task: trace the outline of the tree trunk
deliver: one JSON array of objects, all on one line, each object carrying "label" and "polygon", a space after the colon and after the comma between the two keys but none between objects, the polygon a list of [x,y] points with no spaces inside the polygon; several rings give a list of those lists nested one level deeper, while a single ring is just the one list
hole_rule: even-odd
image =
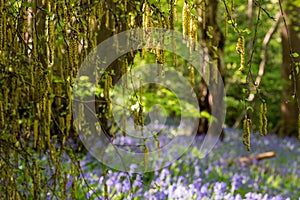
[{"label": "tree trunk", "polygon": [[[201,1],[197,0],[196,4],[199,5],[196,12],[200,15],[201,19],[200,24],[201,24],[200,29],[201,35],[200,41],[202,48],[206,48],[211,58],[213,59],[215,67],[217,67],[224,82],[225,73],[224,60],[223,61],[224,55],[224,48],[225,38],[220,28],[217,23],[217,12],[219,0],[213,0]],[[206,83],[202,80],[199,86],[200,91],[198,97],[199,105],[201,111],[206,111],[211,113],[211,107],[212,101]],[[209,127],[209,122],[207,118],[201,118],[199,123],[198,130],[198,134],[206,134]],[[222,130],[221,141],[225,135]]]},{"label": "tree trunk", "polygon": [[[128,29],[129,23],[128,19],[129,13],[135,10],[136,1],[132,1],[127,4],[126,10],[122,10],[122,8],[115,1],[111,0],[107,0],[104,5],[105,5],[105,12],[109,11],[109,14],[104,16],[102,20],[100,28],[94,31],[98,33],[97,38],[97,44],[99,44],[115,34],[119,33]],[[104,132],[110,136],[114,135],[114,130],[111,130],[115,123],[114,120],[107,116],[107,108],[111,102],[107,102],[104,97],[99,97],[99,102],[101,103],[96,103],[97,110],[99,115],[99,119],[101,123],[101,127]],[[112,75],[112,85],[116,84],[122,76],[122,66],[126,59],[129,64],[133,62],[134,56],[130,53],[126,53],[126,54],[113,62],[106,70],[106,72]],[[119,19],[115,19],[114,20],[115,16],[127,16]],[[104,87],[104,82],[98,82],[103,89]]]},{"label": "tree trunk", "polygon": [[[291,58],[291,53],[296,52],[300,55],[300,33],[299,29],[300,25],[300,22],[298,17],[300,13],[300,8],[287,1],[286,9],[284,10],[287,23],[288,33],[286,28],[283,24],[281,28],[282,48],[282,66],[281,73],[283,80],[283,100],[281,105],[282,121],[281,127],[279,131],[280,135],[295,136],[297,135],[298,123],[298,119],[299,109],[296,100],[300,101],[299,94],[300,96],[300,87],[299,74],[296,74],[295,80],[292,75],[292,67],[295,71],[296,63],[300,61],[299,57],[295,58]],[[293,98],[296,89],[297,99]]]}]

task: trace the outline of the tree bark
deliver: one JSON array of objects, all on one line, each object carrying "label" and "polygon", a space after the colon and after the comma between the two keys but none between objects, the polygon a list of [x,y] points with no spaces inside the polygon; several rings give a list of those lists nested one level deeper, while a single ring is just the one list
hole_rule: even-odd
[{"label": "tree bark", "polygon": [[[281,28],[282,48],[282,66],[281,73],[283,81],[283,100],[281,105],[282,121],[281,127],[279,133],[280,135],[295,136],[297,135],[298,124],[298,120],[299,108],[297,104],[300,100],[299,96],[300,94],[300,88],[299,73],[297,74],[295,69],[296,65],[300,61],[299,57],[293,59],[291,56],[292,53],[296,52],[300,55],[300,33],[299,29],[300,25],[300,22],[298,17],[300,13],[300,8],[295,5],[291,2],[287,1],[284,11],[285,13],[285,19],[287,23],[287,30],[283,23]],[[294,69],[296,74],[295,78],[293,78],[292,73],[292,69]],[[296,98],[293,98],[293,94],[294,96],[296,91]]]},{"label": "tree bark", "polygon": [[[217,22],[217,12],[219,1],[217,0],[212,0],[202,1],[196,0],[196,4],[200,6],[197,7],[197,12],[200,16],[200,24],[201,24],[200,28],[201,36],[200,40],[201,46],[207,50],[210,56],[214,61],[214,63],[218,69],[221,74],[222,79],[224,79],[219,81],[224,81],[225,74],[224,59],[224,48],[225,38]],[[198,97],[199,105],[201,111],[206,111],[211,113],[212,100],[207,87],[206,83],[202,80],[199,86],[200,91]],[[209,127],[209,123],[208,119],[203,117],[200,120],[198,128],[198,134],[206,134]],[[222,130],[221,141],[225,135]]]},{"label": "tree bark", "polygon": [[[134,12],[137,2],[134,0],[127,4],[126,10],[122,10],[120,6],[114,0],[108,0],[104,3],[105,7],[105,12],[109,11],[108,16],[103,16],[100,28],[94,31],[98,33],[97,38],[97,44],[99,44],[115,34],[119,33],[128,29],[129,29],[128,24],[128,19],[123,17],[119,17],[119,19],[113,19],[117,16],[127,16],[128,18],[130,12]],[[114,130],[111,130],[115,123],[113,119],[108,118],[106,114],[109,102],[106,101],[104,97],[99,97],[99,102],[96,103],[97,110],[99,115],[99,119],[101,123],[102,132],[103,131],[110,136],[114,135]],[[106,70],[106,72],[112,74],[112,85],[116,84],[122,76],[122,66],[126,59],[129,64],[133,62],[134,56],[129,53],[125,55],[116,60],[112,63],[110,65]],[[104,82],[99,81],[99,83],[103,89],[104,87]],[[108,23],[106,23],[107,17],[109,18]]]}]

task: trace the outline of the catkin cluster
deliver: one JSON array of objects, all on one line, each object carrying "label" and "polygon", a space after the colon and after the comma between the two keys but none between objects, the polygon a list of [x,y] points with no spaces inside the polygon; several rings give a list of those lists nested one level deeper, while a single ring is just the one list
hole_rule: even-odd
[{"label": "catkin cluster", "polygon": [[173,30],[174,30],[174,22],[176,10],[176,0],[171,0],[170,3],[169,18],[170,29]]},{"label": "catkin cluster", "polygon": [[134,124],[136,131],[137,129],[138,125],[139,126],[143,127],[144,125],[144,121],[143,117],[144,119],[143,112],[143,107],[141,104],[139,109],[134,109],[133,113],[134,115]]},{"label": "catkin cluster", "polygon": [[105,80],[104,85],[104,98],[106,102],[106,117],[108,118],[110,117],[111,103],[110,95],[109,91],[112,86],[112,79],[111,75],[108,74]]},{"label": "catkin cluster", "polygon": [[249,152],[251,150],[250,141],[251,125],[251,119],[249,119],[245,118],[243,122],[243,143],[246,147]]},{"label": "catkin cluster", "polygon": [[239,70],[242,71],[244,70],[245,66],[245,56],[244,58],[245,53],[245,49],[244,44],[245,46],[245,41],[243,36],[240,36],[238,39],[236,50],[239,55],[240,53],[240,59],[241,61]]},{"label": "catkin cluster", "polygon": [[190,8],[189,4],[186,2],[185,2],[183,7],[182,16],[182,22],[183,36],[184,40],[186,40],[187,45],[190,49],[190,54],[193,50],[197,50],[198,31],[198,24],[197,17],[192,14]]},{"label": "catkin cluster", "polygon": [[188,39],[187,36],[189,35],[190,31],[190,21],[191,17],[190,10],[190,6],[186,3],[188,2],[184,2],[183,10],[182,12],[182,16],[183,32],[183,37],[184,39]]},{"label": "catkin cluster", "polygon": [[143,18],[142,25],[143,23],[143,28],[148,28],[152,26],[151,10],[150,6],[148,2],[149,1],[145,1],[145,3],[143,5]]},{"label": "catkin cluster", "polygon": [[197,33],[198,27],[197,22],[197,18],[196,20],[195,16],[192,16],[190,21],[190,25],[188,34],[189,42],[188,40],[188,45],[190,48],[190,53],[193,50],[197,50],[197,38],[198,40]]},{"label": "catkin cluster", "polygon": [[55,27],[54,23],[53,14],[52,15],[53,10],[55,11],[55,9],[51,10],[53,9],[52,8],[50,0],[47,5],[48,13],[49,13],[48,16],[47,21],[48,19],[48,42],[49,50],[48,57],[49,55],[48,62],[50,66],[52,66],[54,62],[54,57],[55,39]]},{"label": "catkin cluster", "polygon": [[228,18],[229,20],[228,13],[226,12],[224,12],[224,21],[225,29],[224,34],[226,38],[228,34]]},{"label": "catkin cluster", "polygon": [[190,73],[190,82],[192,86],[193,88],[195,84],[194,70],[194,67],[192,66],[189,67]]},{"label": "catkin cluster", "polygon": [[122,86],[123,90],[127,89],[128,85],[128,78],[127,74],[128,66],[128,61],[129,60],[125,59],[122,65]]},{"label": "catkin cluster", "polygon": [[5,14],[5,12],[3,12],[4,6],[3,7],[4,2],[5,1],[1,0],[0,9],[1,13],[0,22],[0,47],[2,50],[3,44],[3,32],[4,34],[3,29],[3,20],[4,22],[3,16],[6,17]]},{"label": "catkin cluster", "polygon": [[259,130],[261,136],[266,135],[267,133],[267,111],[266,102],[262,102],[264,103],[261,103],[260,108],[259,123],[260,123]]},{"label": "catkin cluster", "polygon": [[138,99],[139,103],[139,107],[138,109],[134,109],[134,125],[136,130],[137,128],[137,126],[141,126],[141,130],[143,135],[144,121],[144,111],[142,103],[142,95],[143,91],[141,85],[142,87],[141,80],[140,82],[139,92]]}]

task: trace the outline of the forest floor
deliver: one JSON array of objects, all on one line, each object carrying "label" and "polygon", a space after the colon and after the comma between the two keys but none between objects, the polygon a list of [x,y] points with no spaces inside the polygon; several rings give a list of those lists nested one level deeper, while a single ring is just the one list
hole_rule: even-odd
[{"label": "forest floor", "polygon": [[[176,161],[169,163],[170,165],[162,169],[152,172],[144,173],[121,172],[101,166],[98,161],[89,154],[81,158],[81,162],[83,171],[81,175],[82,180],[80,190],[84,190],[79,194],[81,198],[104,199],[105,194],[112,200],[123,199],[221,199],[245,199],[249,200],[268,199],[278,200],[285,199],[298,199],[300,195],[299,184],[300,186],[300,154],[299,141],[295,138],[280,138],[275,135],[269,135],[262,137],[257,133],[251,134],[251,151],[248,152],[242,142],[242,132],[234,129],[225,129],[226,136],[223,142],[218,142],[209,154],[202,159],[199,152],[203,138],[197,138],[186,153]],[[271,155],[261,158],[256,156],[266,152]],[[132,164],[131,169],[133,170],[136,166]],[[104,175],[104,167],[108,173]]]}]

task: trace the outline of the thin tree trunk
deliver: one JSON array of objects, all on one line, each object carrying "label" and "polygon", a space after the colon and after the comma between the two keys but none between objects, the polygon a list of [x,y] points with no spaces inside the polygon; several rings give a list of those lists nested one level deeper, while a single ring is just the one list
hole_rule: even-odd
[{"label": "thin tree trunk", "polygon": [[[300,61],[300,57],[294,58],[290,57],[292,53],[296,52],[300,55],[300,30],[299,32],[300,22],[298,18],[300,12],[300,8],[288,2],[286,8],[288,8],[284,10],[285,14],[285,19],[287,23],[287,31],[284,23],[281,28],[282,48],[282,66],[281,73],[283,81],[283,100],[281,106],[282,118],[282,122],[281,127],[279,131],[280,135],[297,136],[299,107],[297,104],[297,100],[299,102],[300,89],[299,72],[297,75],[296,68],[296,63]],[[294,78],[292,75],[292,70],[295,70],[296,75]]]},{"label": "thin tree trunk", "polygon": [[[204,1],[197,0],[196,4],[200,6],[197,8],[197,12],[201,17],[201,24],[200,28],[201,34],[200,42],[203,48],[207,49],[211,58],[214,60],[214,64],[218,66],[217,67],[220,73],[224,82],[225,73],[224,60],[223,61],[224,55],[224,48],[225,38],[220,28],[217,23],[217,12],[219,0],[208,0],[204,3],[200,3]],[[199,86],[200,91],[198,97],[199,105],[201,111],[206,111],[211,113],[212,100],[207,87],[204,81],[202,80]],[[198,130],[198,134],[207,133],[209,126],[209,122],[207,118],[201,118],[199,123]],[[224,136],[224,133],[222,131],[221,140]]]}]

